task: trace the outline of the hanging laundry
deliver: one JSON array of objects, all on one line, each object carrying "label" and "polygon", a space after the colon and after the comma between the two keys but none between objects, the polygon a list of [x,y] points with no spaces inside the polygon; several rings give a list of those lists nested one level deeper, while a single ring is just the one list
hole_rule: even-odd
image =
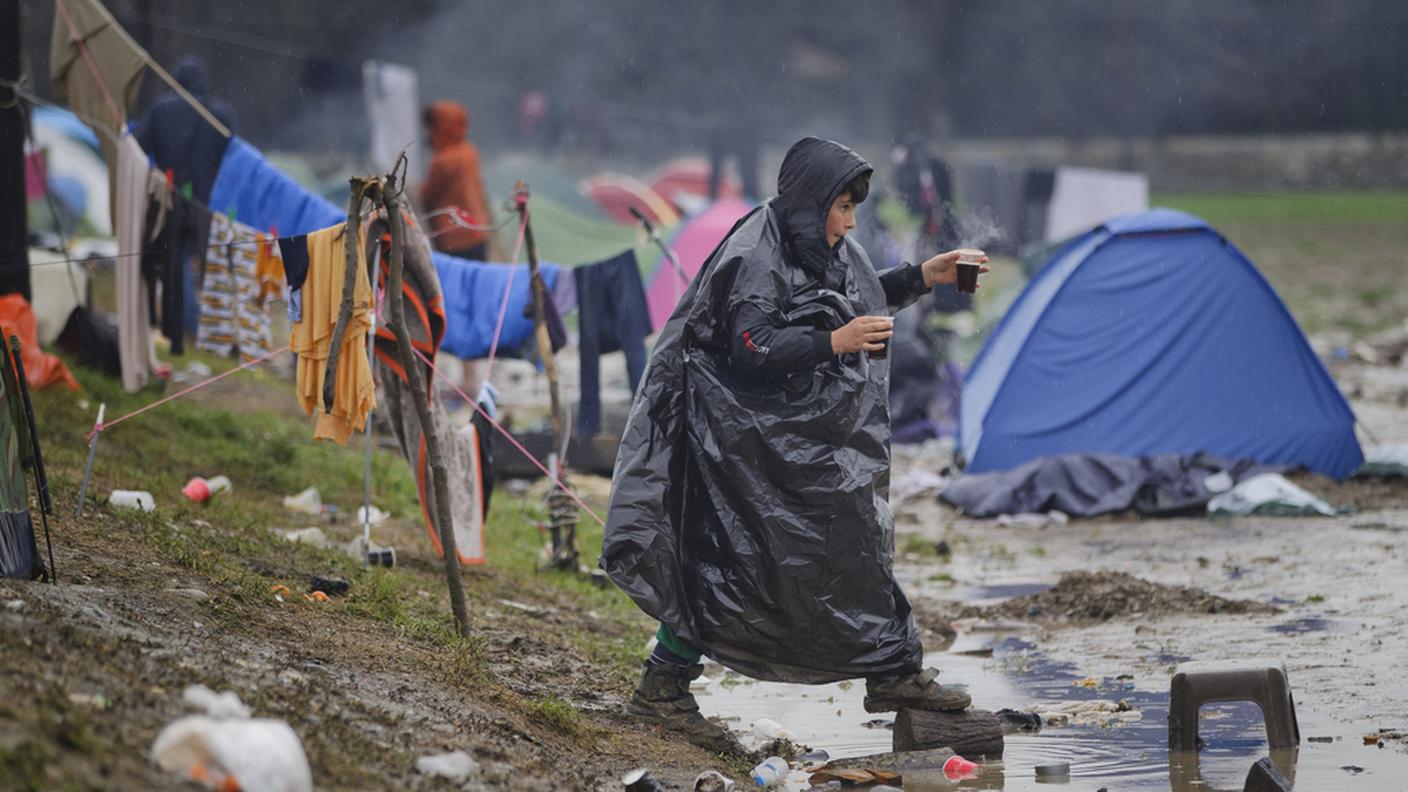
[{"label": "hanging laundry", "polygon": [[[555,288],[544,288],[547,292],[544,304],[545,324],[548,331],[550,344],[554,354],[566,346],[568,340],[566,327],[561,315],[555,296],[560,290]],[[525,359],[537,358],[535,333],[529,337],[519,352],[519,356]],[[523,317],[534,322],[534,306],[530,291],[530,298],[523,312]],[[558,283],[571,280],[570,278],[558,278]]]},{"label": "hanging laundry", "polygon": [[284,295],[286,276],[280,249],[275,240],[268,235],[259,232],[257,236],[257,255],[255,274],[258,285],[258,300],[261,307],[270,299],[281,299]]},{"label": "hanging laundry", "polygon": [[260,152],[239,136],[231,137],[220,164],[211,191],[209,205],[221,211],[235,211],[239,221],[261,230],[277,226],[282,234],[304,234],[345,221],[345,212],[321,196],[311,192],[269,163]]},{"label": "hanging laundry", "polygon": [[595,436],[600,430],[599,359],[601,355],[620,350],[625,352],[629,382],[633,393],[637,389],[646,364],[645,338],[651,331],[649,310],[634,251],[628,250],[613,258],[596,264],[580,266],[573,270],[579,316],[580,389],[581,395],[578,417],[579,434],[584,437]]},{"label": "hanging laundry", "polygon": [[351,242],[356,246],[357,272],[354,279],[353,308],[340,349],[335,371],[334,399],[330,410],[323,404],[322,391],[333,332],[340,308],[346,263],[346,225],[341,224],[307,234],[307,276],[302,289],[302,319],[292,325],[291,349],[297,356],[297,394],[300,405],[308,415],[317,415],[314,437],[346,444],[352,432],[364,428],[368,413],[376,406],[375,388],[368,359],[366,335],[371,325],[371,288],[359,239]]},{"label": "hanging laundry", "polygon": [[[159,283],[160,289],[160,329],[170,342],[171,355],[184,355],[186,284],[190,267],[182,250],[190,245],[188,241],[208,214],[182,196],[179,190],[164,189],[150,193],[146,224],[147,244],[141,256],[141,270],[147,281],[149,295],[153,295]],[[149,296],[149,301],[155,309],[156,300]],[[156,319],[154,309],[152,319]]]},{"label": "hanging laundry", "polygon": [[308,273],[309,263],[307,233],[277,239],[285,275],[285,280],[289,294],[287,308],[289,322],[302,322],[302,289]]},{"label": "hanging laundry", "polygon": [[[443,350],[466,361],[488,357],[505,289],[512,274],[509,300],[499,338],[497,356],[519,357],[526,342],[532,340],[533,321],[525,316],[525,309],[530,303],[528,267],[516,264],[516,273],[509,265],[472,262],[436,252],[433,261],[443,291],[448,324]],[[539,269],[551,294],[559,277],[560,269],[557,265],[545,263]]]},{"label": "hanging laundry", "polygon": [[255,230],[217,214],[212,216],[204,280],[200,296],[200,314],[196,346],[200,350],[227,357],[237,350],[242,360],[248,362],[272,351],[270,320],[260,301],[260,283],[257,272],[260,244]]},{"label": "hanging laundry", "polygon": [[154,366],[155,354],[150,331],[151,320],[150,293],[143,282],[141,257],[144,242],[152,172],[145,154],[132,135],[124,131],[118,142],[116,171],[114,180],[115,222],[118,247],[116,262],[116,294],[118,325],[118,345],[123,389],[131,394],[144,387]]},{"label": "hanging laundry", "polygon": [[124,128],[131,107],[135,105],[148,59],[146,54],[131,38],[98,0],[56,0],[49,61],[52,90],[56,100],[72,109],[83,120],[110,133],[98,135],[105,161],[116,161],[114,141]]}]

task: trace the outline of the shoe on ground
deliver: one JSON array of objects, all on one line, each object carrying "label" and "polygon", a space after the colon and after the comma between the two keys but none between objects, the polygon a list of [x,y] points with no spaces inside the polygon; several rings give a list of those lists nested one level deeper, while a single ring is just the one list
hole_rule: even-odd
[{"label": "shoe on ground", "polygon": [[943,711],[960,711],[970,706],[971,698],[968,694],[955,688],[945,687],[935,681],[939,673],[938,669],[928,668],[917,673],[891,677],[875,677],[867,680],[864,707],[870,713],[892,712],[904,708]]},{"label": "shoe on ground", "polygon": [[645,722],[676,732],[698,747],[724,756],[737,757],[747,756],[748,752],[728,728],[717,722],[706,718],[700,713],[697,701],[689,690],[690,682],[702,675],[703,665],[682,666],[670,664],[652,664],[646,661],[640,684],[626,708],[627,713]]}]

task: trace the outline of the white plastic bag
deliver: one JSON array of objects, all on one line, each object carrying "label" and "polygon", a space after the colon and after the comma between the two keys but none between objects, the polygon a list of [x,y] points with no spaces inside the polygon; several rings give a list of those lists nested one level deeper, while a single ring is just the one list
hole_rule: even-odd
[{"label": "white plastic bag", "polygon": [[1295,485],[1279,474],[1267,473],[1254,476],[1239,483],[1230,491],[1217,496],[1208,502],[1208,514],[1216,516],[1258,514],[1279,515],[1315,515],[1334,516],[1340,513],[1335,507]]},{"label": "white plastic bag", "polygon": [[157,737],[152,750],[152,760],[162,770],[178,774],[202,784],[208,789],[228,788],[228,779],[233,779],[241,789],[265,792],[312,792],[311,770],[297,734],[283,721],[268,719],[219,719],[206,716],[189,716],[171,723]]}]

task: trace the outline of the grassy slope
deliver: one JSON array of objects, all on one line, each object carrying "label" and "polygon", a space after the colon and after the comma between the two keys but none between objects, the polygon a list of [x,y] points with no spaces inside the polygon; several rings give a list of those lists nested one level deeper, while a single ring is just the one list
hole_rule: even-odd
[{"label": "grassy slope", "polygon": [[[581,709],[608,712],[629,688],[652,626],[618,590],[600,588],[575,576],[538,571],[540,499],[497,492],[489,522],[490,564],[464,574],[476,632],[469,640],[455,636],[440,565],[423,533],[412,477],[400,455],[379,449],[375,455],[375,503],[399,516],[373,534],[398,548],[397,568],[365,570],[339,551],[291,545],[268,529],[313,524],[282,511],[280,497],[316,484],[327,501],[353,511],[362,498],[361,443],[345,448],[312,442],[309,424],[286,409],[293,401],[291,386],[266,373],[241,373],[207,392],[172,403],[105,432],[96,464],[88,517],[71,519],[84,459],[84,436],[99,401],[107,402],[109,419],[156,398],[154,393],[123,395],[116,383],[79,371],[84,393],[40,392],[35,399],[56,504],[55,537],[62,581],[134,592],[133,602],[162,599],[163,586],[196,586],[211,596],[198,604],[199,618],[232,635],[296,648],[302,634],[366,634],[400,658],[392,666],[420,686],[446,684],[472,706],[494,707],[535,737],[538,752],[560,750],[567,756],[620,756],[612,761],[632,763],[655,752],[681,757],[681,749]],[[20,679],[31,660],[0,624],[0,673],[0,713],[0,777],[27,778],[19,787],[86,786],[123,777],[120,756],[136,756],[136,775],[152,735],[173,710],[123,711],[122,683],[91,670],[118,705],[89,717],[79,739],[68,733],[73,723],[63,686]],[[287,718],[304,739],[319,783],[356,788],[397,783],[395,772],[414,758],[359,743],[349,731],[337,740],[304,730],[298,703],[254,697],[255,709]],[[352,582],[351,595],[327,606],[302,602],[302,577],[309,572],[344,576]],[[203,506],[184,502],[178,490],[190,475],[228,474],[235,490]],[[159,508],[151,514],[109,510],[102,502],[113,487],[153,491]],[[587,518],[580,527],[584,560],[593,564],[600,550],[601,528]],[[345,522],[322,527],[340,544],[360,531]],[[505,759],[554,776],[541,757],[517,758],[510,751]],[[274,603],[269,587],[288,584],[294,593],[289,603]],[[185,680],[235,685],[216,670]],[[504,599],[544,607],[547,615],[503,606]],[[539,669],[558,665],[575,670],[558,678]],[[44,591],[4,592],[31,600]],[[81,665],[91,658],[56,658]]]}]

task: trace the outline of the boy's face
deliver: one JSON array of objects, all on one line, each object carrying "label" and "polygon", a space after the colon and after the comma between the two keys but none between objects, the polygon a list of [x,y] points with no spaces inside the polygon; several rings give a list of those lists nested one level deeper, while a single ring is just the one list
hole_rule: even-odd
[{"label": "boy's face", "polygon": [[851,230],[855,228],[855,218],[856,206],[849,192],[842,192],[834,201],[827,215],[826,224],[827,245],[834,248],[839,241]]}]

